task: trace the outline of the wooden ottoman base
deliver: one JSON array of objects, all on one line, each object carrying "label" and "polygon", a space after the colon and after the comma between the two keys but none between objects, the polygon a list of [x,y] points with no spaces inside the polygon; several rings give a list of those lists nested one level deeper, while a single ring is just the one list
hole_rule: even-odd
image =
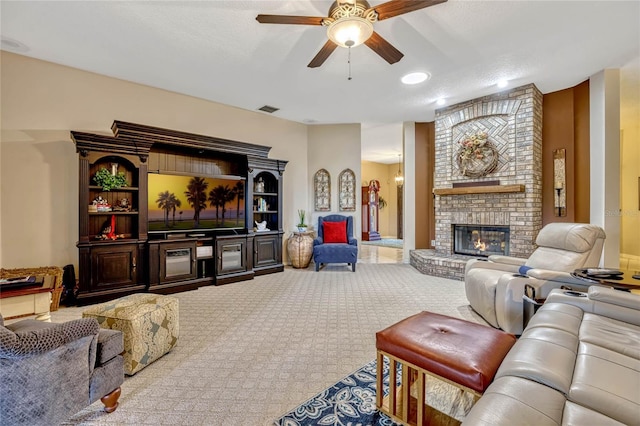
[{"label": "wooden ottoman base", "polygon": [[134,294],[90,307],[83,312],[82,316],[96,318],[101,327],[122,331],[124,339],[124,367],[126,375],[132,375],[139,371],[171,350],[177,343],[179,335],[179,327],[178,298],[148,293]]},{"label": "wooden ottoman base", "polygon": [[[471,394],[474,402],[479,398],[491,382],[502,360],[516,340],[515,336],[490,327],[454,318],[428,312],[422,312],[399,322],[376,334],[377,362],[377,388],[376,404],[378,409],[389,416],[395,421],[407,425],[432,425],[437,424],[452,425],[461,423],[447,414],[437,411],[425,402],[426,393],[425,386],[428,378],[433,377],[459,388],[461,393],[467,392]],[[385,356],[389,361],[389,392],[387,398],[382,397],[383,366]],[[399,363],[402,369],[400,386],[398,384],[397,371]]]}]

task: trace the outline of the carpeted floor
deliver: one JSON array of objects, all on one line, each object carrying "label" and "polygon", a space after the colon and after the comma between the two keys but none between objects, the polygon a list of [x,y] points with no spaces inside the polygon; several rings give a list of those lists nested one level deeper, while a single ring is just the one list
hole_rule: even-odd
[{"label": "carpeted floor", "polygon": [[[468,306],[462,282],[423,275],[407,264],[359,264],[356,274],[341,265],[329,265],[320,272],[288,268],[282,273],[267,275],[248,281],[175,294],[180,304],[180,340],[172,351],[134,376],[125,379],[119,408],[112,414],[105,414],[99,402],[78,413],[67,424],[128,425],[270,425],[278,418],[375,358],[375,332],[419,311],[427,310],[479,322],[483,322]],[[70,307],[52,313],[52,321],[58,322],[81,317],[82,307]]]}]

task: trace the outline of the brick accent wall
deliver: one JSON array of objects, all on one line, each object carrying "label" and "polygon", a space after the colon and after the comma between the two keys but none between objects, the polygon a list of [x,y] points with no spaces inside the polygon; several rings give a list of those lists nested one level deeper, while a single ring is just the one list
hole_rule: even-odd
[{"label": "brick accent wall", "polygon": [[[534,242],[542,223],[542,94],[533,83],[438,110],[435,119],[435,163],[434,188],[451,188],[455,182],[482,182],[499,180],[500,185],[523,184],[526,191],[517,193],[491,193],[436,196],[435,205],[436,235],[435,250],[416,250],[411,256],[411,263],[424,273],[461,279],[467,257],[453,254],[453,224],[505,225],[510,227],[510,256],[528,257],[535,248]],[[481,178],[469,178],[459,169],[456,157],[462,139],[479,131],[486,132],[489,140],[499,153],[498,163],[493,172]]]},{"label": "brick accent wall", "polygon": [[[450,188],[454,182],[478,182],[499,180],[501,185],[522,184],[526,187],[524,193],[477,194],[436,196],[436,254],[450,255],[453,251],[452,224],[508,225],[511,231],[510,256],[528,257],[534,249],[535,238],[542,225],[542,93],[531,84],[436,111],[436,145],[435,188]],[[479,131],[486,132],[499,153],[499,162],[494,172],[482,178],[468,178],[459,170],[455,157],[459,146],[458,141]]]}]

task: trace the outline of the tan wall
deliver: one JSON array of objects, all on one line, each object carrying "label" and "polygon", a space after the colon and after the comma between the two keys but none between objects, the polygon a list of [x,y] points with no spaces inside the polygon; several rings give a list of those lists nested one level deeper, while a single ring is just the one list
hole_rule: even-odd
[{"label": "tan wall", "polygon": [[[318,217],[330,214],[340,214],[354,217],[354,237],[361,240],[361,226],[359,218],[361,217],[361,197],[359,188],[356,188],[356,211],[339,211],[338,177],[341,172],[347,168],[351,169],[355,175],[356,186],[362,180],[360,160],[361,156],[361,131],[360,124],[341,124],[339,125],[316,125],[308,127],[308,174],[305,179],[311,189],[314,175],[319,170],[324,168],[330,173],[331,181],[331,212],[314,212],[314,195],[311,190],[308,195],[307,210],[311,213],[309,224],[313,229],[317,228]],[[299,209],[304,201],[300,200]]]},{"label": "tan wall", "polygon": [[620,88],[621,106],[621,211],[620,249],[621,254],[638,257],[637,261],[640,262],[640,172],[640,92],[638,85],[637,64],[640,60],[636,59],[636,66],[629,66],[621,68],[620,72],[621,80]]},{"label": "tan wall", "polygon": [[[273,147],[270,157],[289,161],[284,176],[284,229],[292,229],[297,219],[297,209],[308,200],[307,126],[260,113],[253,112],[45,62],[6,52],[1,52],[1,112],[2,134],[0,145],[0,266],[13,267],[77,264],[78,214],[78,161],[74,145],[69,136],[69,130],[110,133],[110,126],[115,119],[231,139]],[[359,173],[359,139],[356,165]]]},{"label": "tan wall", "polygon": [[397,188],[395,184],[395,175],[398,170],[398,164],[385,164],[367,161],[362,161],[361,165],[362,169],[362,173],[361,186],[368,186],[368,182],[373,179],[380,181],[380,187],[379,196],[382,196],[387,203],[386,207],[379,211],[379,232],[382,237],[393,238],[397,238],[397,216],[398,212],[397,205]]}]

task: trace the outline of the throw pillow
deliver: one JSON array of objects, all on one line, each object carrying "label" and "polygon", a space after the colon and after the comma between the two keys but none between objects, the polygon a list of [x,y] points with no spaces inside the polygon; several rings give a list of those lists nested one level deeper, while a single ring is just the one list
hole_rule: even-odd
[{"label": "throw pillow", "polygon": [[323,229],[324,243],[347,243],[346,221],[335,222],[331,222],[325,221],[323,224]]}]

